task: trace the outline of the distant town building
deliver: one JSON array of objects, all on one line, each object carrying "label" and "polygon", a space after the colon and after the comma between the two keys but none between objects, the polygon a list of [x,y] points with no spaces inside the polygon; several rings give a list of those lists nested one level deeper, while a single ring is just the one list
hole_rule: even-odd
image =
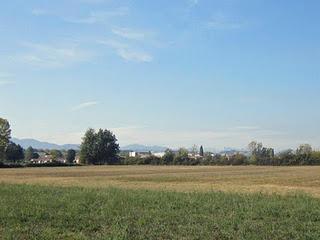
[{"label": "distant town building", "polygon": [[66,163],[67,162],[65,158],[59,158],[55,160],[55,162],[64,163]]},{"label": "distant town building", "polygon": [[[30,160],[31,163],[38,164],[49,163],[53,162],[53,159],[51,155],[44,153],[40,153],[39,156],[39,158],[33,159]],[[66,163],[66,159],[64,158],[59,158],[55,160],[55,162],[64,163]]]},{"label": "distant town building", "polygon": [[197,159],[203,157],[198,153],[188,153],[188,157],[192,159]]},{"label": "distant town building", "polygon": [[76,156],[75,161],[76,164],[80,164],[80,157],[78,156]]},{"label": "distant town building", "polygon": [[132,151],[130,152],[129,153],[129,157],[137,157],[144,158],[149,157],[153,155],[151,152],[138,152]]},{"label": "distant town building", "polygon": [[158,153],[153,153],[154,156],[161,158],[165,155],[165,152],[156,152]]},{"label": "distant town building", "polygon": [[137,153],[133,151],[129,152],[129,157],[136,157]]},{"label": "distant town building", "polygon": [[31,159],[30,162],[32,163],[39,164],[52,162],[52,159],[50,155],[46,155],[40,154],[39,158],[35,159]]}]

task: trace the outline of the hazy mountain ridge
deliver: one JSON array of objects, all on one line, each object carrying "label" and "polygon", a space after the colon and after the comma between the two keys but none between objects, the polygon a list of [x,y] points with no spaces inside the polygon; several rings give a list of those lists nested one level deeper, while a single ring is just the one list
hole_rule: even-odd
[{"label": "hazy mountain ridge", "polygon": [[[25,149],[29,147],[30,146],[36,149],[50,149],[65,150],[72,149],[77,150],[81,149],[79,144],[65,144],[61,145],[38,140],[34,139],[24,139],[12,138],[12,141],[20,145]],[[131,144],[121,147],[120,146],[120,150],[125,151],[146,152],[163,152],[169,148],[167,147],[155,145],[151,146],[139,144]],[[228,148],[227,147],[222,150],[219,151],[208,148],[207,150],[205,147],[205,151],[218,152],[222,154],[226,153],[235,152],[244,152],[246,151],[242,149]],[[192,149],[187,149],[190,150]]]},{"label": "hazy mountain ridge", "polygon": [[[50,149],[65,150],[72,149],[79,150],[80,146],[79,144],[65,144],[61,145],[38,140],[29,138],[24,139],[12,138],[12,141],[17,144],[21,145],[25,149],[31,146],[32,147],[36,149]],[[127,145],[120,148],[122,150],[127,151],[148,152],[146,151],[157,152],[164,152],[167,148],[168,147],[159,146],[153,145],[155,146],[149,146],[138,144],[130,144],[132,145]]]},{"label": "hazy mountain ridge", "polygon": [[20,145],[25,149],[31,146],[32,147],[36,149],[49,149],[66,150],[71,149],[78,150],[80,146],[81,145],[75,144],[64,144],[62,145],[46,142],[33,139],[23,139],[13,138],[10,140],[15,143]]},{"label": "hazy mountain ridge", "polygon": [[169,149],[166,147],[154,145],[155,146],[149,146],[138,144],[132,144],[130,145],[126,145],[128,146],[121,147],[121,150],[127,151],[129,150],[139,152],[149,152],[147,151],[156,152],[163,152],[167,149]]}]

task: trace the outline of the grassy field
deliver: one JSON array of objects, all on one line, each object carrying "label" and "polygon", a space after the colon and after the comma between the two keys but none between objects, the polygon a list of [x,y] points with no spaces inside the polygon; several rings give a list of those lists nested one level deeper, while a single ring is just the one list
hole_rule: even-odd
[{"label": "grassy field", "polygon": [[1,239],[123,239],[242,239],[273,239],[320,239],[320,200],[301,195],[297,196],[288,196],[253,194],[237,194],[217,192],[203,193],[186,193],[144,190],[130,190],[110,188],[98,189],[90,188],[68,187],[63,188],[59,187],[16,185],[1,184],[0,189],[0,233]]},{"label": "grassy field", "polygon": [[304,192],[312,195],[316,197],[320,197],[320,166],[285,167],[229,166],[196,166],[192,167],[186,166],[88,166],[90,167],[48,168],[3,169],[0,169],[0,183],[20,183],[62,186],[99,187],[109,187],[107,186],[135,189],[152,189],[182,191],[209,191],[216,190],[230,192],[254,192],[277,193],[283,194],[293,192]]},{"label": "grassy field", "polygon": [[4,169],[0,169],[0,239],[150,239],[295,239],[320,239],[320,167],[187,167],[131,166],[98,166],[96,167]]}]

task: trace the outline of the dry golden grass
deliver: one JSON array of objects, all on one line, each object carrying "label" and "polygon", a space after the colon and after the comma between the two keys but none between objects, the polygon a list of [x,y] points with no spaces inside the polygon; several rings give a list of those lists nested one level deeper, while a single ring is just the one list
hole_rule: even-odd
[{"label": "dry golden grass", "polygon": [[85,167],[41,168],[9,169],[0,169],[0,183],[16,183],[63,186],[102,187],[106,187],[110,186],[135,189],[139,188],[181,191],[207,191],[216,190],[228,192],[253,192],[276,193],[284,194],[292,192],[304,192],[320,198],[320,167],[314,166],[292,167],[228,166],[87,166]]}]

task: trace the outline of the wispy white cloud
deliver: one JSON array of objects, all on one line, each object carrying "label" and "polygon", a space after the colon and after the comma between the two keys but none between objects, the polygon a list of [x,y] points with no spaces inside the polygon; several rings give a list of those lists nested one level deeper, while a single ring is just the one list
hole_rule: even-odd
[{"label": "wispy white cloud", "polygon": [[69,44],[63,47],[59,46],[49,45],[45,44],[23,43],[22,45],[27,49],[25,53],[15,55],[10,58],[15,61],[39,67],[54,67],[52,68],[61,67],[75,63],[87,61],[91,59],[93,55],[91,52],[83,50],[77,45],[73,44]]},{"label": "wispy white cloud", "polygon": [[107,11],[94,11],[88,14],[90,15],[83,17],[70,17],[64,18],[65,21],[73,23],[86,24],[106,23],[108,23],[109,22],[111,18],[124,16],[128,15],[129,9],[125,7],[121,7],[123,8],[119,8]]},{"label": "wispy white cloud", "polygon": [[119,42],[118,41],[110,40],[105,41],[103,40],[104,41],[99,41],[99,43],[110,47],[115,50],[118,56],[127,61],[140,62],[150,62],[154,59],[153,58],[149,53],[139,50],[137,50],[131,47],[130,45]]},{"label": "wispy white cloud", "polygon": [[72,111],[76,111],[91,107],[95,106],[99,104],[97,101],[88,101],[90,102],[85,102],[75,106],[72,108]]},{"label": "wispy white cloud", "polygon": [[[31,14],[38,17],[51,15],[50,16],[56,17],[66,22],[80,24],[98,24],[96,23],[105,24],[110,23],[111,19],[128,15],[129,13],[129,8],[125,7],[118,7],[120,8],[109,9],[111,10],[99,11],[92,11],[87,14],[88,15],[80,16],[74,16],[70,15],[66,16],[58,12],[49,10],[47,9],[40,8],[36,8],[32,9]],[[76,0],[78,5],[79,1],[89,3],[100,3],[105,2],[107,1],[99,0]]]},{"label": "wispy white cloud", "polygon": [[121,28],[117,27],[112,29],[112,33],[123,38],[134,40],[143,40],[151,36],[153,34],[150,32],[144,31],[131,29],[129,28]]},{"label": "wispy white cloud", "polygon": [[146,52],[138,51],[126,48],[122,49],[118,49],[117,52],[119,56],[128,61],[143,62],[151,62],[153,59],[153,57],[147,53]]},{"label": "wispy white cloud", "polygon": [[197,5],[198,5],[199,1],[200,0],[188,0],[188,3],[189,7],[193,7]]},{"label": "wispy white cloud", "polygon": [[0,86],[9,85],[13,84],[16,82],[9,80],[1,80],[0,78]]},{"label": "wispy white cloud", "polygon": [[222,14],[218,14],[205,23],[205,27],[209,29],[218,30],[226,30],[239,29],[243,27],[244,27],[244,23],[237,21],[232,20]]},{"label": "wispy white cloud", "polygon": [[31,15],[39,16],[48,15],[49,13],[47,10],[39,8],[34,8],[36,9],[32,9],[31,13],[33,14]]},{"label": "wispy white cloud", "polygon": [[11,85],[11,84],[15,84],[15,82],[16,81],[12,80],[13,76],[12,74],[6,73],[1,73],[0,71],[0,86]]},{"label": "wispy white cloud", "polygon": [[101,3],[110,2],[110,0],[76,0],[77,2],[81,2],[85,3],[94,4]]},{"label": "wispy white cloud", "polygon": [[112,40],[99,40],[98,43],[101,44],[111,47],[115,49],[129,48],[128,47],[128,45],[124,43],[118,41]]},{"label": "wispy white cloud", "polygon": [[241,130],[258,130],[262,129],[258,126],[238,126],[230,129]]},{"label": "wispy white cloud", "polygon": [[[104,11],[92,11],[87,16],[81,17],[64,17],[54,14],[57,17],[71,23],[86,24],[102,24],[106,31],[110,31],[115,37],[122,39],[122,42],[116,41],[115,40],[101,41],[99,43],[109,47],[114,50],[117,55],[126,61],[137,62],[149,62],[153,61],[153,56],[148,52],[141,48],[141,44],[153,46],[159,45],[154,39],[155,33],[151,31],[141,30],[124,27],[117,27],[111,23],[114,18],[129,15],[129,7],[120,7]],[[90,54],[86,51],[86,52],[77,47],[60,48],[55,46],[28,44],[28,47],[33,51],[13,57],[14,59],[34,65],[39,66],[44,66],[59,67],[65,65],[65,63],[80,62],[90,58]],[[34,9],[32,14],[39,15],[44,15],[49,12],[42,9]],[[64,60],[61,61],[60,58],[64,58]]]},{"label": "wispy white cloud", "polygon": [[0,72],[0,79],[9,78],[13,77],[13,75],[9,73],[4,72]]}]

